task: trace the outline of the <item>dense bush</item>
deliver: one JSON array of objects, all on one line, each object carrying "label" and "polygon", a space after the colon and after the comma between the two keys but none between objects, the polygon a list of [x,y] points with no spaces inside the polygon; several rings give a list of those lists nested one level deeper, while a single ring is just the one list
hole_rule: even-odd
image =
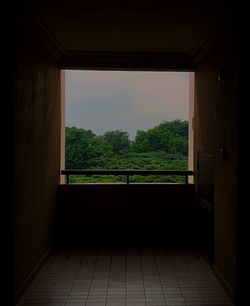
[{"label": "dense bush", "polygon": [[[134,140],[129,140],[129,133],[120,130],[110,131],[101,136],[97,136],[90,130],[79,129],[75,127],[70,128],[66,126],[66,150],[65,163],[66,169],[128,169],[167,170],[186,170],[188,166],[188,121],[175,120],[170,122],[165,121],[153,128],[146,131],[138,130]],[[123,176],[75,176],[71,176],[71,182],[123,182],[126,178]],[[144,176],[131,176],[130,182],[179,182],[184,180],[180,177]]]}]

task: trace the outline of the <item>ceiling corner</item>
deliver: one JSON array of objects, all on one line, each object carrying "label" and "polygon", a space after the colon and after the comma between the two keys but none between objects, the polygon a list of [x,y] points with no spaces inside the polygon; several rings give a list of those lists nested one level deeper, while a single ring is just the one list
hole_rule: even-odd
[{"label": "ceiling corner", "polygon": [[54,36],[49,28],[39,15],[37,11],[33,8],[31,4],[30,3],[25,5],[24,9],[23,20],[24,24],[29,28],[29,30],[33,32],[47,49],[55,56],[57,60],[61,60],[62,56],[66,52],[64,47],[62,45]]}]

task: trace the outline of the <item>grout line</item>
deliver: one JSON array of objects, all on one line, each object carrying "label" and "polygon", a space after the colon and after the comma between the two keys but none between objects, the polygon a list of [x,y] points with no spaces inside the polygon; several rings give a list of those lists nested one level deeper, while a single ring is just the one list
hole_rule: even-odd
[{"label": "grout line", "polygon": [[[64,268],[65,267],[70,255],[70,252],[69,254],[67,250],[67,254],[66,252],[67,255],[65,259],[64,264],[63,263],[57,274],[57,277],[54,282],[50,289],[52,290],[55,289],[57,283],[60,278],[60,274],[61,274]],[[47,299],[46,298],[45,306],[46,304],[47,302],[48,304],[48,300],[52,297],[51,292],[50,292]],[[50,261],[49,265],[50,267],[52,263]],[[53,259],[57,256],[56,255],[52,257],[54,258]]]},{"label": "grout line", "polygon": [[111,253],[110,264],[109,268],[108,281],[106,294],[106,298],[105,305],[107,305],[108,297],[109,286],[110,282],[110,278],[112,265],[113,251],[112,249]]},{"label": "grout line", "polygon": [[67,304],[69,300],[69,298],[71,294],[73,287],[74,284],[76,279],[79,274],[79,271],[82,265],[84,256],[84,252],[82,255],[81,253],[81,258],[79,263],[78,270],[76,274],[74,279],[72,281],[71,289],[69,291],[67,300],[65,304]]},{"label": "grout line", "polygon": [[[181,288],[178,275],[177,276],[176,271],[171,260],[169,260],[169,262],[175,275],[176,280],[178,284],[178,286],[182,295],[182,296],[184,300],[184,304],[186,301],[186,300],[183,294],[182,288]],[[180,250],[177,251],[180,252]],[[183,259],[183,254],[182,257]]]},{"label": "grout line", "polygon": [[[194,250],[194,254],[196,259],[197,259],[197,266],[202,267],[203,273],[206,273],[207,274],[206,270],[205,272],[203,267],[204,266],[202,262],[202,257],[198,252],[197,250]],[[195,279],[194,279],[193,275],[190,271],[189,269],[189,265],[186,260],[184,256],[184,260],[192,277],[194,280],[195,284],[197,284],[197,280]],[[200,288],[196,285],[197,288],[199,292],[202,299],[202,302],[206,304],[206,302],[203,297],[203,294]]]},{"label": "grout line", "polygon": [[164,292],[163,287],[163,286],[160,276],[159,269],[156,258],[156,251],[157,250],[153,249],[154,259],[155,264],[159,280],[160,284],[161,284],[161,288],[165,303],[167,306],[167,303]]},{"label": "grout line", "polygon": [[93,280],[94,274],[96,270],[97,260],[99,258],[100,254],[100,250],[98,248],[98,255],[96,256],[95,263],[93,269],[93,271],[90,283],[89,282],[89,287],[88,292],[85,303],[83,304],[85,305],[87,304],[90,291]]},{"label": "grout line", "polygon": [[140,264],[142,276],[143,285],[144,297],[145,301],[145,305],[147,305],[146,296],[145,286],[144,273],[142,259],[142,249],[140,249],[139,252]]}]

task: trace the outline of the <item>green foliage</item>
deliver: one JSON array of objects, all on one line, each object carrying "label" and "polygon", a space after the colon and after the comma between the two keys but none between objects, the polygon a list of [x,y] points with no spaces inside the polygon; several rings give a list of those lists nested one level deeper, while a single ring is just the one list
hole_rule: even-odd
[{"label": "green foliage", "polygon": [[169,122],[164,121],[159,125],[151,129],[144,131],[138,130],[134,141],[132,147],[133,151],[141,153],[143,152],[158,151],[163,151],[167,153],[171,153],[173,154],[180,153],[187,156],[188,152],[188,125],[187,121],[176,120]]},{"label": "green foliage", "polygon": [[129,151],[130,147],[129,133],[128,135],[128,133],[117,129],[118,130],[113,131],[109,131],[104,134],[103,136],[112,146],[113,152],[116,154],[123,154]]},{"label": "green foliage", "polygon": [[135,135],[135,140],[132,145],[132,151],[140,153],[143,152],[147,152],[152,151],[150,147],[150,143],[148,138],[147,137],[147,132],[139,130],[138,129],[136,136]]},{"label": "green foliage", "polygon": [[[103,136],[97,136],[90,130],[79,129],[74,127],[70,128],[66,127],[66,169],[82,169],[86,168],[95,169],[128,169],[167,170],[187,170],[188,164],[187,160],[188,150],[188,121],[175,120],[170,122],[165,121],[153,128],[146,131],[138,130],[134,141],[130,142],[128,133],[120,130],[110,131],[106,132]],[[103,176],[97,175],[95,176],[71,176],[70,181],[75,183],[86,182],[126,182],[126,176]],[[130,182],[183,182],[184,178],[180,177],[160,176],[137,176],[135,175],[130,177]]]},{"label": "green foliage", "polygon": [[161,123],[158,127],[160,128],[158,129],[169,130],[172,134],[181,136],[187,138],[188,136],[188,122],[183,120],[177,119],[176,120],[170,121],[165,121]]},{"label": "green foliage", "polygon": [[92,138],[88,144],[87,151],[88,160],[89,160],[102,157],[103,158],[111,157],[113,156],[112,145],[106,140],[101,136],[94,136],[96,137]]},{"label": "green foliage", "polygon": [[86,167],[88,163],[88,146],[90,141],[95,137],[94,133],[90,130],[78,129],[80,128],[72,127],[73,128],[66,127],[65,130],[65,157],[66,155],[65,164],[65,168],[68,169],[81,169]]}]

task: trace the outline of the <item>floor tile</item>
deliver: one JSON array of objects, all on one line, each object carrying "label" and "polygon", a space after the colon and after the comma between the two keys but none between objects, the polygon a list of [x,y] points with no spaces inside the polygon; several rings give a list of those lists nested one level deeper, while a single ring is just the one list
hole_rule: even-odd
[{"label": "floor tile", "polygon": [[92,248],[79,250],[64,250],[56,252],[46,263],[35,278],[20,300],[17,306],[31,305],[36,306],[42,305],[91,306],[176,306],[189,305],[204,306],[213,305],[224,306],[233,304],[204,258],[195,250],[148,248],[143,249],[135,248],[131,249],[119,248]]}]

